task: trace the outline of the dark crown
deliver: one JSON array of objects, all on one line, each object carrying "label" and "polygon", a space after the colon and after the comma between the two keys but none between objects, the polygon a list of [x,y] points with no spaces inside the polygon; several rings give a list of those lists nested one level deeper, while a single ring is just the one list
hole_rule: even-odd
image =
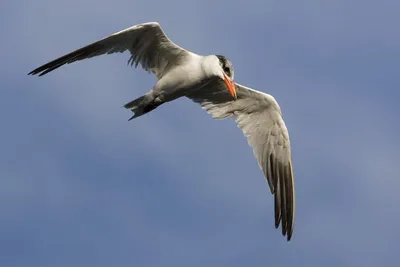
[{"label": "dark crown", "polygon": [[216,55],[222,64],[225,65],[227,62],[227,58],[225,56],[221,55]]}]

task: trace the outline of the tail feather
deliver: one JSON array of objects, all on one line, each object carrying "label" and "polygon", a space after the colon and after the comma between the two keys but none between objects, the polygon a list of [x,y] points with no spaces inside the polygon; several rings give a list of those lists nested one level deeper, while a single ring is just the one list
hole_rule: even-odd
[{"label": "tail feather", "polygon": [[130,109],[134,114],[128,121],[132,121],[131,120],[140,116],[144,114],[143,107],[145,107],[149,101],[146,101],[147,97],[148,96],[144,95],[140,97],[135,99],[124,105],[124,106],[126,109]]},{"label": "tail feather", "polygon": [[124,105],[125,108],[128,109],[135,109],[140,106],[141,102],[143,102],[143,101],[146,97],[145,95],[140,97],[136,99],[135,99]]},{"label": "tail feather", "polygon": [[153,110],[163,103],[163,101],[158,97],[154,98],[151,94],[147,94],[135,99],[124,105],[124,107],[131,110],[134,114],[128,121],[143,115]]}]

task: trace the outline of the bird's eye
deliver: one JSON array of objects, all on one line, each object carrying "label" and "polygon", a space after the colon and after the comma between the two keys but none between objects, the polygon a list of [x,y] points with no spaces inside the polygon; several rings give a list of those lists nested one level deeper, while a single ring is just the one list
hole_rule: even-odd
[{"label": "bird's eye", "polygon": [[229,67],[224,67],[223,71],[224,69],[224,72],[229,73],[230,70]]}]

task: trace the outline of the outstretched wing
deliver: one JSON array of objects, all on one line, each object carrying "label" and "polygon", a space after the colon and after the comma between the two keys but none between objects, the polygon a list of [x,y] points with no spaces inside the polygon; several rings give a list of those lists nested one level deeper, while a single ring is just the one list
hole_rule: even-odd
[{"label": "outstretched wing", "polygon": [[192,94],[187,96],[195,102],[199,104],[215,119],[222,119],[230,117],[234,117],[238,126],[247,138],[249,143],[269,185],[271,192],[274,196],[275,208],[275,227],[278,228],[281,222],[283,236],[287,235],[287,240],[290,240],[293,232],[295,212],[295,195],[294,178],[292,166],[290,141],[289,134],[283,119],[280,107],[276,101],[272,96],[252,89],[236,83],[237,100],[233,100],[223,83],[217,82]]},{"label": "outstretched wing", "polygon": [[128,50],[131,56],[127,63],[137,67],[139,63],[145,71],[153,72],[159,80],[167,70],[169,66],[177,65],[188,56],[193,53],[186,50],[173,43],[165,34],[160,26],[158,22],[150,22],[139,24],[113,34],[107,37],[67,54],[37,68],[28,74],[38,74],[41,76],[58,68],[65,64],[69,64],[77,61],[94,57],[105,54],[122,53]]}]

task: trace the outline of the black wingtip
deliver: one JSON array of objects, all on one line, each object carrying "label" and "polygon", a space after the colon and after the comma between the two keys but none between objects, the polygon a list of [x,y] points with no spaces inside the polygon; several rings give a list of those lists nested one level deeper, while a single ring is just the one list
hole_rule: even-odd
[{"label": "black wingtip", "polygon": [[26,75],[37,75],[39,72],[40,74],[37,76],[41,76],[45,73],[40,73],[41,72],[37,70],[39,69],[35,69],[33,70]]},{"label": "black wingtip", "polygon": [[290,242],[291,241],[292,233],[289,232],[287,235],[287,242]]}]

